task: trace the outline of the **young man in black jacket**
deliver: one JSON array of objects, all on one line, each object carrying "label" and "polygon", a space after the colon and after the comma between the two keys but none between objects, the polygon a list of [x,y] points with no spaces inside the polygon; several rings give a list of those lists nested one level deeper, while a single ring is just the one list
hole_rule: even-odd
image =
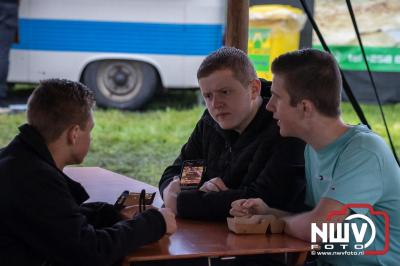
[{"label": "young man in black jacket", "polygon": [[[303,154],[304,148],[304,142],[294,138],[282,138],[279,134],[279,130],[271,112],[266,110],[267,99],[261,96],[261,82],[257,77],[254,68],[246,54],[240,50],[232,47],[224,47],[207,56],[200,66],[197,75],[201,92],[204,98],[207,108],[178,157],[172,165],[166,168],[158,185],[166,206],[175,211],[180,217],[197,219],[218,220],[225,219],[229,214],[231,203],[240,198],[260,197],[271,206],[276,206],[289,211],[298,212],[303,209],[305,187]],[[206,170],[198,190],[181,191],[178,177],[184,161],[204,159]]]},{"label": "young man in black jacket", "polygon": [[167,209],[149,210],[135,216],[125,217],[133,213],[126,212],[121,214],[108,204],[80,205],[88,199],[88,195],[82,186],[61,172],[66,165],[81,163],[88,152],[91,139],[91,131],[94,126],[92,111],[94,103],[93,93],[85,86],[79,83],[65,80],[46,80],[41,83],[28,100],[27,123],[19,128],[20,132],[9,145],[0,151],[0,211],[2,215],[0,221],[0,265],[111,265],[136,248],[147,243],[158,240],[166,233],[173,233],[176,227],[173,213]]}]

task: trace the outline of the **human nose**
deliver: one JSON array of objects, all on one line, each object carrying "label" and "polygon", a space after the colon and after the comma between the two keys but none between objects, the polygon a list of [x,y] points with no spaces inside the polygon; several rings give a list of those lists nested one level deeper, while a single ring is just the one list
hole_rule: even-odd
[{"label": "human nose", "polygon": [[275,106],[273,100],[274,100],[273,97],[273,95],[268,102],[266,106],[266,109],[271,112],[274,112],[275,108]]},{"label": "human nose", "polygon": [[219,96],[215,95],[212,99],[211,104],[212,107],[215,108],[219,108],[223,106],[223,102],[221,100]]}]

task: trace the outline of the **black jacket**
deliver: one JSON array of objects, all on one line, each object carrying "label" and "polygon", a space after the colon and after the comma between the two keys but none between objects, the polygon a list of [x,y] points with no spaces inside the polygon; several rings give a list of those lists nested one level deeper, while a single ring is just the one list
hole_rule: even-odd
[{"label": "black jacket", "polygon": [[294,138],[281,138],[278,127],[270,112],[266,110],[267,99],[265,97],[262,104],[253,120],[241,135],[232,130],[222,130],[206,110],[198,122],[188,141],[182,148],[180,154],[173,164],[166,168],[159,183],[160,195],[174,176],[180,174],[182,162],[186,160],[204,159],[206,164],[206,171],[201,183],[216,177],[221,177],[229,191],[205,193],[197,190],[183,191],[178,195],[177,202],[178,216],[185,218],[216,220],[221,220],[229,216],[230,205],[233,201],[242,198],[261,197],[269,206],[292,212],[298,212],[304,210],[305,179],[304,174],[304,142]]},{"label": "black jacket", "polygon": [[[111,265],[134,249],[144,244],[160,239],[165,232],[165,223],[161,214],[154,210],[147,211],[131,220],[119,221],[119,217],[113,217],[109,215],[110,205],[102,204],[79,206],[82,202],[88,199],[88,195],[82,186],[57,169],[50,153],[42,137],[29,125],[20,126],[20,132],[11,143],[0,152],[0,211],[1,215],[0,224],[0,265],[41,265],[45,262],[49,265]],[[98,220],[103,225],[94,225],[89,222]],[[102,220],[101,213],[106,214]]]}]

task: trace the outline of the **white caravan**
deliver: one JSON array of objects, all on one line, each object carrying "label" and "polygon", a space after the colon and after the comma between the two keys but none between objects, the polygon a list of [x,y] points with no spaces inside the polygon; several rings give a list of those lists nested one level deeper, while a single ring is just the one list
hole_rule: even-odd
[{"label": "white caravan", "polygon": [[97,101],[99,105],[125,109],[137,109],[149,100],[158,88],[192,88],[197,87],[196,71],[204,56],[221,46],[226,15],[226,0],[48,0],[20,0],[19,43],[13,46],[10,56],[9,82],[35,83],[43,79],[52,78],[65,78],[83,82],[95,91]]}]

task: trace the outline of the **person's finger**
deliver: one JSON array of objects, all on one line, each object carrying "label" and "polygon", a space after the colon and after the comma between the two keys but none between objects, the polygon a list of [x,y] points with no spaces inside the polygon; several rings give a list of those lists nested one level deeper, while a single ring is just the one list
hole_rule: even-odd
[{"label": "person's finger", "polygon": [[210,181],[205,182],[202,186],[201,186],[199,190],[205,192],[219,192],[219,190],[217,186]]},{"label": "person's finger", "polygon": [[180,182],[179,177],[178,179],[174,179],[174,180],[170,182],[169,187],[169,191],[177,193],[181,191],[180,184]]},{"label": "person's finger", "polygon": [[238,209],[232,208],[231,208],[229,213],[230,213],[231,216],[238,217],[247,216],[248,214],[249,213],[245,210]]},{"label": "person's finger", "polygon": [[214,192],[218,192],[220,191],[218,187],[212,182],[208,181],[206,187],[207,185],[207,190],[210,191]]},{"label": "person's finger", "polygon": [[204,183],[199,189],[201,191],[206,192],[210,192],[208,189],[208,185],[207,187],[208,181]]},{"label": "person's finger", "polygon": [[234,208],[236,208],[241,207],[246,200],[247,199],[238,199],[240,200],[236,200],[231,203],[231,207]]},{"label": "person's finger", "polygon": [[250,198],[252,199],[248,199],[244,202],[243,202],[242,206],[246,208],[251,208],[255,207],[259,205],[259,201],[258,203],[257,199]]},{"label": "person's finger", "polygon": [[176,181],[176,180],[173,180],[165,189],[163,193],[163,198],[165,206],[166,206],[172,209],[172,210],[175,214],[177,211],[177,198],[179,193],[181,192],[180,188],[179,179],[177,184]]},{"label": "person's finger", "polygon": [[245,216],[249,214],[249,210],[245,207],[244,208],[243,203],[247,201],[246,199],[239,199],[241,200],[237,200],[231,203],[231,207],[230,214],[234,216]]},{"label": "person's finger", "polygon": [[199,189],[199,190],[204,192],[208,192],[207,188],[206,187],[205,182]]},{"label": "person's finger", "polygon": [[217,191],[225,191],[229,189],[227,188],[222,180],[223,179],[217,178],[215,178],[209,181],[210,182],[219,190]]}]

